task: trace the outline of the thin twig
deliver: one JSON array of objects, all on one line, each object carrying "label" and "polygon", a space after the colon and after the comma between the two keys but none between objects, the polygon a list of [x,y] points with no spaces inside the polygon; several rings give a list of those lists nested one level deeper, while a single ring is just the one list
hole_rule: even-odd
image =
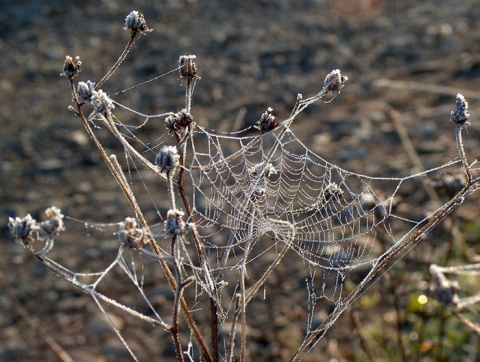
[{"label": "thin twig", "polygon": [[[85,128],[88,134],[92,139],[99,150],[101,155],[114,177],[121,186],[122,190],[133,207],[142,226],[148,233],[148,235],[152,235],[149,231],[148,225],[137,203],[130,197],[128,192],[129,188],[122,187],[124,178],[118,173],[116,168],[113,163],[109,158],[105,150],[91,128],[87,118],[83,112],[82,108],[82,104],[77,104],[77,109],[73,111],[82,119]],[[188,325],[193,334],[196,341],[201,351],[203,358],[207,361],[212,361],[210,354],[204,342],[200,332],[186,302],[183,297],[179,300]],[[174,277],[171,272],[167,263],[165,260],[160,260],[160,262],[171,287],[173,291],[177,289],[177,284]],[[118,134],[112,120],[105,117],[103,117],[112,132]],[[150,244],[157,255],[161,255],[161,253],[153,238],[150,238]],[[131,152],[133,148],[121,137],[119,138],[125,142],[123,143]],[[161,175],[157,166],[153,166],[149,161],[148,164],[152,165],[157,175]]]},{"label": "thin twig", "polygon": [[125,59],[133,45],[134,45],[135,39],[139,31],[135,31],[131,33],[131,37],[129,41],[125,47],[122,53],[119,57],[115,63],[110,69],[95,86],[94,90],[96,90],[100,89],[105,82],[110,78],[122,63]]}]

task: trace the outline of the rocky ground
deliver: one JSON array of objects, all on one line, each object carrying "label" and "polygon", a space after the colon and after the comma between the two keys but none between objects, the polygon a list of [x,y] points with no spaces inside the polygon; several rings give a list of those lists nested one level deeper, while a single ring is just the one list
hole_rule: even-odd
[{"label": "rocky ground", "polygon": [[[399,129],[387,111],[392,110],[411,138],[415,150],[426,169],[438,166],[457,156],[452,123],[448,119],[459,91],[470,101],[471,124],[464,144],[469,159],[480,158],[479,93],[480,67],[480,9],[474,0],[396,1],[303,0],[299,1],[137,1],[133,8],[144,13],[152,33],[140,39],[118,73],[103,88],[109,95],[175,68],[181,54],[196,54],[201,79],[196,86],[193,109],[196,121],[204,127],[230,132],[253,124],[270,105],[280,117],[287,116],[298,94],[311,95],[319,90],[326,74],[337,67],[350,78],[342,94],[330,104],[317,104],[298,119],[292,130],[308,147],[330,161],[352,171],[375,176],[403,176],[417,172],[398,135]],[[0,307],[0,361],[50,361],[59,359],[22,317],[40,327],[78,361],[129,360],[113,333],[106,329],[91,298],[75,290],[40,266],[36,260],[13,241],[6,226],[8,216],[31,214],[36,217],[48,206],[56,205],[72,218],[94,222],[119,222],[127,213],[128,207],[77,118],[66,109],[72,100],[66,79],[59,77],[66,55],[81,56],[83,64],[80,80],[98,80],[119,55],[129,36],[123,29],[124,17],[133,9],[130,2],[105,0],[96,2],[30,1],[2,3],[0,38],[0,111],[3,126],[0,135],[1,184],[0,195],[1,245],[5,248],[0,264]],[[145,113],[158,113],[182,108],[183,92],[176,77],[169,76],[115,98]],[[366,356],[352,350],[356,340],[364,342],[345,316],[314,358],[318,360],[361,360]],[[258,360],[282,360],[292,351],[288,341],[303,332],[281,318],[276,322],[281,332],[267,345],[260,332],[251,352]],[[109,246],[97,250],[81,222],[73,222],[66,240],[74,245],[65,260],[72,265],[86,265],[107,256]],[[148,328],[137,327],[132,335],[132,348],[141,350],[141,360],[160,360],[151,355],[172,358],[166,334],[150,335]],[[367,339],[367,356],[381,360],[400,360],[397,347]],[[471,225],[478,230],[479,198],[474,194],[454,220],[460,225]],[[439,360],[424,338],[425,345],[406,351],[421,361]],[[365,307],[360,314],[363,321],[376,320],[379,312]],[[412,213],[434,207],[424,199]],[[427,276],[403,276],[412,284]],[[451,351],[466,341],[450,341]],[[480,237],[469,233],[465,239],[478,241]],[[467,244],[470,254],[476,255],[475,245]],[[288,296],[280,299],[287,310]],[[119,150],[114,143],[106,146]]]}]

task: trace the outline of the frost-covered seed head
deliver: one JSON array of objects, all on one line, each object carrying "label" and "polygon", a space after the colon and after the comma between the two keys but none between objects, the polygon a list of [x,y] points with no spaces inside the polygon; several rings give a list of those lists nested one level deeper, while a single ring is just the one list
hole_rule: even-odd
[{"label": "frost-covered seed head", "polygon": [[142,246],[144,242],[145,236],[143,229],[137,227],[137,223],[136,219],[131,217],[127,217],[124,222],[120,223],[118,235],[119,235],[119,239],[123,244],[134,248],[138,248]]},{"label": "frost-covered seed head", "polygon": [[334,69],[336,70],[331,71],[326,77],[324,81],[324,87],[327,91],[339,94],[343,88],[345,84],[345,83],[348,79],[348,77],[342,75],[340,70],[338,69]]},{"label": "frost-covered seed head", "polygon": [[136,33],[145,34],[152,31],[152,30],[148,28],[143,14],[137,11],[133,11],[129,13],[125,19],[125,30],[128,30],[132,32],[132,33]]},{"label": "frost-covered seed head", "polygon": [[273,109],[269,106],[266,111],[262,114],[260,118],[256,123],[254,127],[256,129],[260,130],[262,134],[263,134],[272,130],[276,128],[279,124],[276,117],[273,114]]},{"label": "frost-covered seed head", "polygon": [[25,245],[29,245],[34,239],[32,234],[39,231],[39,227],[35,219],[32,218],[30,213],[23,218],[17,217],[13,218],[9,218],[8,226],[10,230],[16,241]]},{"label": "frost-covered seed head", "polygon": [[64,64],[64,69],[62,73],[59,75],[63,76],[66,76],[69,81],[71,80],[80,72],[82,63],[79,56],[76,56],[74,60],[71,56],[67,55]]},{"label": "frost-covered seed head", "polygon": [[97,91],[93,90],[92,92],[91,99],[91,103],[94,108],[95,113],[99,114],[103,114],[110,111],[110,110],[115,108],[115,107],[112,101],[108,96],[103,90],[99,90]]},{"label": "frost-covered seed head", "polygon": [[182,111],[176,113],[170,112],[168,116],[165,119],[165,124],[168,130],[169,130],[169,134],[183,131],[187,127],[193,123],[193,116],[184,109],[180,110]]},{"label": "frost-covered seed head", "polygon": [[332,182],[325,187],[323,194],[325,200],[328,201],[333,198],[337,200],[342,198],[344,193],[340,186],[339,186],[334,182]]},{"label": "frost-covered seed head", "polygon": [[179,165],[179,155],[176,146],[163,146],[160,150],[156,157],[156,164],[160,167],[162,172],[174,172],[175,168]]},{"label": "frost-covered seed head", "polygon": [[89,80],[86,82],[79,82],[77,88],[78,94],[80,98],[83,102],[90,101],[93,94],[94,90],[95,83]]},{"label": "frost-covered seed head", "polygon": [[456,97],[456,106],[455,110],[451,112],[451,120],[456,123],[461,124],[465,124],[470,116],[468,112],[468,103],[464,96],[462,94],[458,93]]},{"label": "frost-covered seed head", "polygon": [[40,223],[40,227],[42,231],[49,235],[59,234],[59,232],[64,230],[64,224],[63,220],[64,216],[59,208],[53,206],[44,211],[48,219]]},{"label": "frost-covered seed head", "polygon": [[168,237],[172,237],[183,234],[185,230],[185,223],[183,220],[184,212],[180,211],[176,209],[170,209],[167,213],[167,218],[165,222],[165,235]]},{"label": "frost-covered seed head", "polygon": [[179,57],[180,69],[180,78],[183,79],[202,79],[198,76],[197,71],[197,66],[195,62],[196,56],[194,55],[183,55]]}]

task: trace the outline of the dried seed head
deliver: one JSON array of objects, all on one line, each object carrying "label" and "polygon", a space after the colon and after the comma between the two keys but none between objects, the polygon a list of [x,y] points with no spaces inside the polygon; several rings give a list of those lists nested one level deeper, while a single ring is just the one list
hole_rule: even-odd
[{"label": "dried seed head", "polygon": [[167,213],[167,217],[165,223],[165,233],[166,237],[172,237],[183,234],[185,231],[185,223],[183,220],[184,212],[180,211],[176,209],[170,209]]},{"label": "dried seed head", "polygon": [[348,77],[344,76],[342,76],[340,70],[338,69],[334,69],[336,70],[331,71],[326,77],[324,81],[324,88],[326,91],[338,94],[340,93],[344,86],[346,81],[348,80]]},{"label": "dried seed head", "polygon": [[145,34],[152,31],[153,30],[148,28],[143,14],[137,11],[133,11],[129,13],[125,19],[125,30],[129,30],[132,33],[138,33],[146,35]]},{"label": "dried seed head", "polygon": [[79,82],[78,84],[77,91],[80,98],[83,102],[90,101],[93,94],[94,90],[95,83],[89,80],[86,82]]},{"label": "dried seed head", "polygon": [[120,223],[119,227],[119,231],[118,233],[120,242],[130,247],[136,248],[140,248],[144,244],[145,238],[145,234],[142,228],[137,228],[137,224],[136,219],[131,217],[127,217],[124,222]]},{"label": "dried seed head", "polygon": [[458,93],[456,97],[456,106],[455,110],[451,112],[451,121],[452,121],[458,124],[462,124],[470,125],[467,121],[470,116],[468,112],[468,103],[465,98],[462,94]]},{"label": "dried seed head", "polygon": [[79,56],[76,56],[74,60],[71,56],[67,55],[64,64],[64,69],[62,73],[60,73],[60,76],[66,76],[69,81],[73,79],[80,71],[82,63]]},{"label": "dried seed head", "polygon": [[178,133],[182,131],[187,127],[192,124],[194,124],[193,120],[193,116],[184,109],[179,112],[175,113],[171,112],[165,119],[165,124],[170,134],[174,133]]},{"label": "dried seed head", "polygon": [[21,243],[25,246],[31,245],[29,244],[34,241],[32,234],[39,231],[39,227],[35,219],[32,218],[30,213],[23,218],[17,217],[13,218],[9,218],[8,226],[12,234],[17,242]]},{"label": "dried seed head", "polygon": [[59,208],[53,206],[44,211],[48,219],[41,222],[39,226],[42,231],[49,235],[55,235],[64,230],[64,224],[63,220],[64,216]]},{"label": "dried seed head", "polygon": [[160,167],[162,172],[174,172],[179,163],[179,155],[176,146],[163,146],[160,150],[156,157],[156,164]]},{"label": "dried seed head", "polygon": [[323,192],[323,197],[325,201],[329,201],[333,198],[336,200],[341,199],[343,196],[344,192],[334,181],[326,186]]},{"label": "dried seed head", "polygon": [[266,133],[276,128],[279,124],[276,117],[272,114],[273,110],[270,106],[261,116],[254,126],[254,128],[260,130],[262,134]]},{"label": "dried seed head", "polygon": [[111,109],[114,109],[115,107],[112,101],[108,96],[103,90],[99,90],[97,91],[93,90],[92,93],[90,100],[92,105],[94,108],[94,114],[100,114],[109,113]]},{"label": "dried seed head", "polygon": [[197,74],[197,68],[196,64],[194,60],[197,57],[194,55],[183,55],[179,57],[180,69],[180,79],[187,79],[188,81],[193,79],[196,80],[201,79]]}]

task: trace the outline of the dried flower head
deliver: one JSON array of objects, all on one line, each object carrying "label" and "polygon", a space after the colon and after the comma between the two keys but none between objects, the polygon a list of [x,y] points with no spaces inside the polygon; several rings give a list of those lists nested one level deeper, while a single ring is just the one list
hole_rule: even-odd
[{"label": "dried flower head", "polygon": [[132,33],[139,33],[144,35],[147,33],[151,32],[153,30],[148,28],[143,14],[137,11],[131,11],[127,16],[125,19],[125,30],[129,30]]},{"label": "dried flower head", "polygon": [[178,133],[182,131],[187,127],[195,123],[193,121],[193,116],[184,109],[179,112],[175,113],[171,112],[165,119],[165,124],[170,134],[174,133]]},{"label": "dried flower head", "polygon": [[155,163],[160,167],[162,172],[174,172],[179,163],[179,155],[176,146],[163,146],[160,150],[156,157]]},{"label": "dried flower head", "polygon": [[39,224],[40,230],[49,235],[55,235],[64,230],[64,224],[63,220],[64,216],[59,208],[52,206],[45,211],[46,217],[47,215],[47,220],[43,221]]},{"label": "dried flower head", "polygon": [[468,112],[468,103],[464,96],[462,94],[458,93],[456,97],[456,106],[455,110],[451,112],[451,121],[452,121],[458,124],[462,124],[470,125],[467,121],[470,116]]},{"label": "dried flower head", "polygon": [[201,79],[197,74],[197,66],[194,60],[197,57],[194,55],[183,55],[179,57],[180,69],[180,79],[187,79],[188,81]]},{"label": "dried flower head", "polygon": [[92,93],[90,100],[92,105],[94,108],[94,115],[98,114],[102,114],[109,113],[111,109],[114,109],[115,107],[112,101],[108,96],[103,90],[99,90],[97,91],[93,90]]},{"label": "dried flower head", "polygon": [[137,228],[137,224],[136,219],[131,217],[127,217],[124,222],[121,222],[119,226],[119,231],[118,233],[120,242],[130,247],[137,248],[141,248],[145,241],[145,234],[142,228]]},{"label": "dried flower head", "polygon": [[80,98],[83,102],[90,101],[94,91],[95,83],[89,80],[86,82],[79,82],[78,84],[77,91]]},{"label": "dried flower head", "polygon": [[323,199],[328,202],[329,201],[333,198],[336,200],[340,199],[343,197],[344,193],[340,186],[338,186],[334,181],[326,186],[323,192]]},{"label": "dried flower head", "polygon": [[9,219],[8,226],[12,234],[17,242],[21,243],[25,246],[30,245],[34,240],[32,234],[39,231],[39,227],[35,219],[32,218],[30,213],[23,218],[17,217],[14,218],[10,217]]},{"label": "dried flower head", "polygon": [[80,72],[82,63],[79,56],[76,56],[74,60],[71,56],[67,55],[64,64],[64,69],[62,73],[60,73],[60,76],[66,76],[69,81],[71,80]]},{"label": "dried flower head", "polygon": [[338,94],[340,93],[344,86],[346,81],[348,80],[348,77],[341,75],[340,69],[336,69],[332,71],[325,77],[324,84],[324,88],[326,91]]},{"label": "dried flower head", "polygon": [[279,124],[276,117],[272,114],[273,110],[270,106],[261,116],[254,126],[254,128],[260,130],[262,134],[266,133],[276,128]]},{"label": "dried flower head", "polygon": [[176,209],[170,209],[167,213],[167,217],[165,223],[165,233],[166,237],[172,237],[183,234],[185,231],[185,223],[183,220],[184,212],[180,211]]}]

